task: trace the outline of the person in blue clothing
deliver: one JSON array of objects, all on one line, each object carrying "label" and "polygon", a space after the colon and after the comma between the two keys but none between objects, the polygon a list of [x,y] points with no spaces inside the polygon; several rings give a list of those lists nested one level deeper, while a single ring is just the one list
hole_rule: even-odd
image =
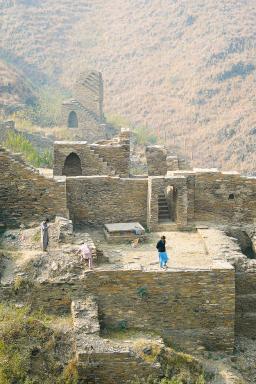
[{"label": "person in blue clothing", "polygon": [[156,247],[158,251],[159,255],[160,268],[168,269],[167,263],[169,259],[169,258],[166,252],[166,237],[164,236],[162,236],[160,240],[157,243]]}]

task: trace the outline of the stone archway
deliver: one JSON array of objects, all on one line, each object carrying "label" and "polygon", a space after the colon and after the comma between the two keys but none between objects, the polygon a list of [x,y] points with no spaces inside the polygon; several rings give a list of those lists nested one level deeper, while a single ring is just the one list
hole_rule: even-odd
[{"label": "stone archway", "polygon": [[78,128],[78,120],[76,112],[72,111],[69,113],[68,120],[68,127],[71,128]]},{"label": "stone archway", "polygon": [[82,174],[82,172],[81,161],[79,157],[76,153],[72,152],[66,157],[64,165],[62,172],[62,175],[69,176],[81,176]]}]

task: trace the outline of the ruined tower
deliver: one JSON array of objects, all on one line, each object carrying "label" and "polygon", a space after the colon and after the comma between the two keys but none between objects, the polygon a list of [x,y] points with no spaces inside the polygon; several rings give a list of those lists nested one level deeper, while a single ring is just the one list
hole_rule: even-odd
[{"label": "ruined tower", "polygon": [[102,73],[95,71],[86,71],[79,75],[74,86],[73,94],[74,98],[63,102],[62,107],[62,125],[72,129],[77,139],[92,141],[106,138],[106,131],[105,120],[103,110],[103,101],[104,97]]}]

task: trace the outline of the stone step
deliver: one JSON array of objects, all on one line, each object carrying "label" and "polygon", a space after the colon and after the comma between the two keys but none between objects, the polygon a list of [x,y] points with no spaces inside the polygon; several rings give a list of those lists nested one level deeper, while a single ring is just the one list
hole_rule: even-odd
[{"label": "stone step", "polygon": [[177,231],[177,227],[176,223],[175,223],[171,221],[162,221],[164,222],[159,222],[156,228],[156,231],[163,232],[173,231]]},{"label": "stone step", "polygon": [[104,160],[103,157],[92,148],[90,148],[90,152],[97,158],[100,163],[101,161],[102,167],[103,165],[105,172],[106,170],[108,174],[112,175],[116,175],[116,173],[114,169],[107,163],[108,162]]}]

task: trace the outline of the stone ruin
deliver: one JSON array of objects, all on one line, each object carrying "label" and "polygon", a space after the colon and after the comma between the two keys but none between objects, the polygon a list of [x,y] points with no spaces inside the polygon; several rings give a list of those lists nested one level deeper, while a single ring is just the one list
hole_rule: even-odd
[{"label": "stone ruin", "polygon": [[62,105],[61,124],[71,129],[79,140],[86,140],[105,139],[112,135],[115,130],[111,125],[107,123],[104,115],[103,108],[104,93],[103,86],[103,81],[101,73],[96,71],[88,71],[80,74],[74,86],[72,99],[64,101]]},{"label": "stone ruin", "polygon": [[[122,324],[133,329],[156,332],[166,340],[180,344],[187,343],[211,350],[233,351],[235,335],[255,336],[256,300],[254,292],[256,284],[256,263],[243,254],[236,233],[247,233],[251,240],[251,250],[255,253],[256,243],[256,178],[240,176],[237,172],[221,172],[216,169],[192,169],[184,160],[169,155],[164,147],[152,146],[145,148],[149,174],[137,176],[130,175],[130,132],[124,128],[116,138],[102,140],[92,144],[87,141],[72,141],[55,142],[53,176],[48,179],[26,164],[19,154],[13,154],[4,148],[0,147],[0,225],[2,229],[19,227],[20,223],[31,227],[47,216],[56,219],[58,241],[64,244],[74,240],[73,227],[84,225],[101,231],[105,223],[138,222],[152,232],[163,232],[180,231],[197,234],[202,242],[206,255],[213,261],[204,268],[178,269],[163,274],[155,268],[144,268],[135,265],[130,268],[110,266],[90,237],[85,237],[95,249],[94,257],[99,266],[95,271],[83,273],[78,261],[72,265],[71,255],[64,267],[68,268],[69,274],[58,275],[57,271],[39,280],[33,291],[10,297],[10,286],[1,286],[1,300],[25,300],[28,294],[33,305],[55,313],[70,313],[73,318],[76,354],[81,381],[87,383],[125,383],[130,379],[131,371],[140,375],[159,374],[159,367],[146,364],[135,356],[132,345],[106,341],[102,336],[102,328],[115,329]],[[75,103],[64,105],[66,120],[72,111],[78,115],[78,126],[69,129],[99,129],[103,118],[101,77],[95,72],[90,80],[77,84],[77,95],[81,103],[86,103],[92,114],[82,112]],[[96,92],[97,98],[88,101],[88,91],[91,96]],[[139,294],[142,287],[147,294]],[[91,90],[83,90],[84,85]],[[99,259],[105,260],[101,266]]]}]

